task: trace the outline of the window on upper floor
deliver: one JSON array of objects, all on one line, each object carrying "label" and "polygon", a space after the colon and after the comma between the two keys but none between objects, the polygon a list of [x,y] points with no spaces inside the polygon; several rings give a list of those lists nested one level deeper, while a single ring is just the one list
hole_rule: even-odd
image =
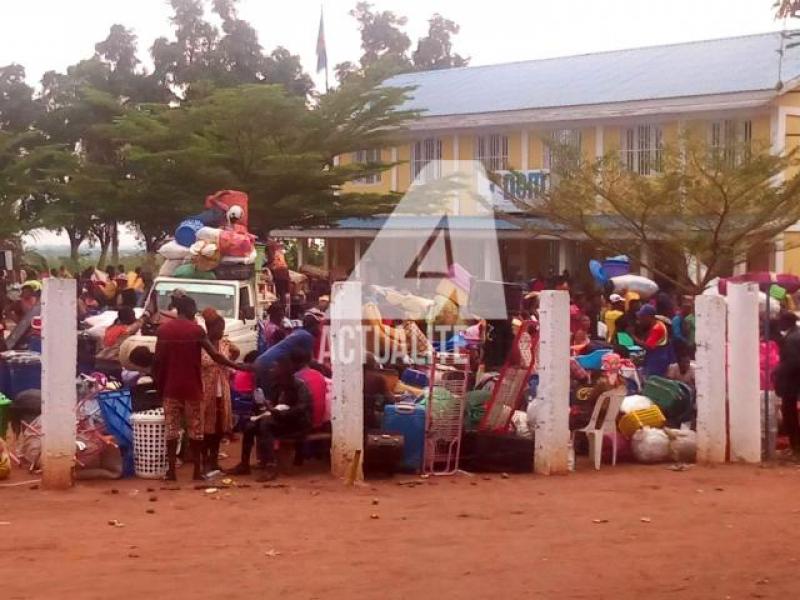
[{"label": "window on upper floor", "polygon": [[735,166],[750,157],[752,140],[752,122],[748,120],[727,119],[710,122],[709,145],[713,156],[728,166]]},{"label": "window on upper floor", "polygon": [[[377,163],[381,162],[381,154],[380,149],[368,149],[364,150],[360,150],[354,153],[352,159],[354,163],[364,164]],[[380,183],[381,177],[381,173],[374,173],[354,180],[354,183],[364,185],[372,185]]]},{"label": "window on upper floor", "polygon": [[475,137],[475,158],[482,163],[487,171],[501,171],[508,170],[509,162],[508,158],[509,152],[509,143],[507,135],[494,134],[492,135],[480,135]]},{"label": "window on upper floor", "polygon": [[621,157],[623,165],[630,171],[643,175],[647,175],[661,170],[663,165],[663,135],[661,127],[655,124],[642,124],[623,128],[621,144]]},{"label": "window on upper floor", "polygon": [[582,139],[581,130],[576,128],[567,128],[554,130],[548,133],[544,139],[544,147],[543,168],[549,170],[558,170],[563,167],[575,167],[580,159]]},{"label": "window on upper floor", "polygon": [[[412,144],[411,149],[412,181],[424,177],[424,180],[433,180],[441,177],[442,145],[442,139],[432,137],[417,141]],[[430,164],[430,168],[425,168]]]}]

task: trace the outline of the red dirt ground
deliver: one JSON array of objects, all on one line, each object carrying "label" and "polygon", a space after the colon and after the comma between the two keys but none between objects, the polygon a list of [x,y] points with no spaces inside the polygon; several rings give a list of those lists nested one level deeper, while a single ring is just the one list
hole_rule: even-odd
[{"label": "red dirt ground", "polygon": [[[675,599],[799,598],[800,590],[800,468],[790,465],[765,468],[732,466],[671,471],[662,465],[648,467],[627,465],[595,472],[585,467],[567,477],[510,476],[431,478],[416,487],[402,486],[397,478],[350,489],[322,473],[280,479],[287,487],[266,488],[243,477],[238,482],[251,486],[222,490],[212,495],[193,488],[183,470],[180,491],[161,490],[162,482],[138,481],[84,483],[65,493],[20,487],[0,488],[0,597],[5,599],[162,598],[211,598],[392,599],[396,598]],[[109,526],[114,518],[125,527]],[[17,471],[12,482],[24,479]]]}]

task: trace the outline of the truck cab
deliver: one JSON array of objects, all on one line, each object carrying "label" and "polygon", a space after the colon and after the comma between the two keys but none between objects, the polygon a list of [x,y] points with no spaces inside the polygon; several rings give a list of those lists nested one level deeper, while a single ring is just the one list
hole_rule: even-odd
[{"label": "truck cab", "polygon": [[[225,320],[226,324],[225,335],[240,349],[242,357],[252,351],[257,350],[257,316],[264,308],[257,297],[254,280],[209,280],[160,277],[155,280],[145,304],[155,314],[167,311],[171,297],[175,290],[180,289],[195,300],[199,312],[208,307],[214,308]],[[156,341],[155,328],[151,327],[125,340],[120,350],[120,358],[124,367],[136,368],[126,360],[132,349],[144,345],[154,352]],[[203,325],[202,319],[198,317],[198,323]]]}]

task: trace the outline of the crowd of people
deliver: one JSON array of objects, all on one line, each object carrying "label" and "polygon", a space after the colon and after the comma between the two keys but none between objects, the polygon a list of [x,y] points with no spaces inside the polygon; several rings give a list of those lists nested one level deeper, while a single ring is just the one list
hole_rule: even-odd
[{"label": "crowd of people", "polygon": [[[142,322],[158,321],[155,351],[151,353],[144,346],[131,351],[130,360],[144,373],[152,375],[152,383],[165,413],[168,469],[166,479],[175,480],[179,440],[184,430],[188,439],[188,458],[193,464],[193,479],[203,479],[219,473],[218,456],[222,440],[232,436],[237,422],[242,433],[242,453],[240,463],[228,472],[235,474],[250,474],[251,454],[255,446],[260,481],[269,481],[277,476],[275,439],[301,439],[309,432],[323,429],[329,420],[329,408],[326,404],[328,369],[312,360],[312,354],[319,345],[323,313],[314,309],[307,311],[301,328],[292,330],[283,318],[284,311],[278,303],[271,306],[267,326],[259,334],[259,351],[251,352],[240,361],[240,350],[225,336],[225,321],[214,308],[206,307],[199,314],[205,328],[198,323],[198,308],[194,299],[177,289],[167,309],[154,316],[146,312],[141,319],[128,326],[123,335],[129,334]],[[249,407],[245,413],[234,414],[233,401]]]},{"label": "crowd of people", "polygon": [[[571,290],[567,276],[553,281],[552,288],[570,291],[570,318],[571,352],[574,357],[591,353],[602,348],[613,349],[614,355],[608,355],[609,364],[603,366],[603,371],[618,372],[618,359],[634,359],[645,378],[657,376],[685,384],[694,392],[696,383],[694,361],[696,351],[694,297],[662,291],[645,301],[634,291],[623,291],[606,295]],[[760,318],[760,390],[775,393],[780,399],[782,428],[788,439],[790,450],[800,456],[800,420],[797,403],[800,398],[800,328],[797,314],[788,303],[768,323],[764,312]],[[538,290],[526,295],[526,309],[519,318],[536,318]],[[597,390],[603,391],[603,385],[596,386]]]}]

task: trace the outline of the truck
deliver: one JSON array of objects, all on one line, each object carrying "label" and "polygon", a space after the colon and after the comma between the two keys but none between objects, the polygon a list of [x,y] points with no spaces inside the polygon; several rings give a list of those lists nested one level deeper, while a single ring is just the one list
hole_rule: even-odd
[{"label": "truck", "polygon": [[[174,290],[180,289],[195,300],[199,311],[211,306],[225,319],[226,325],[225,334],[240,350],[242,357],[258,348],[258,324],[257,317],[263,315],[270,299],[270,294],[261,288],[257,289],[254,279],[246,280],[212,280],[157,277],[144,304],[155,314],[167,310]],[[138,333],[125,340],[120,349],[120,359],[124,367],[134,369],[135,365],[129,364],[128,357],[134,348],[144,346],[155,351],[157,323],[145,327]]]}]

